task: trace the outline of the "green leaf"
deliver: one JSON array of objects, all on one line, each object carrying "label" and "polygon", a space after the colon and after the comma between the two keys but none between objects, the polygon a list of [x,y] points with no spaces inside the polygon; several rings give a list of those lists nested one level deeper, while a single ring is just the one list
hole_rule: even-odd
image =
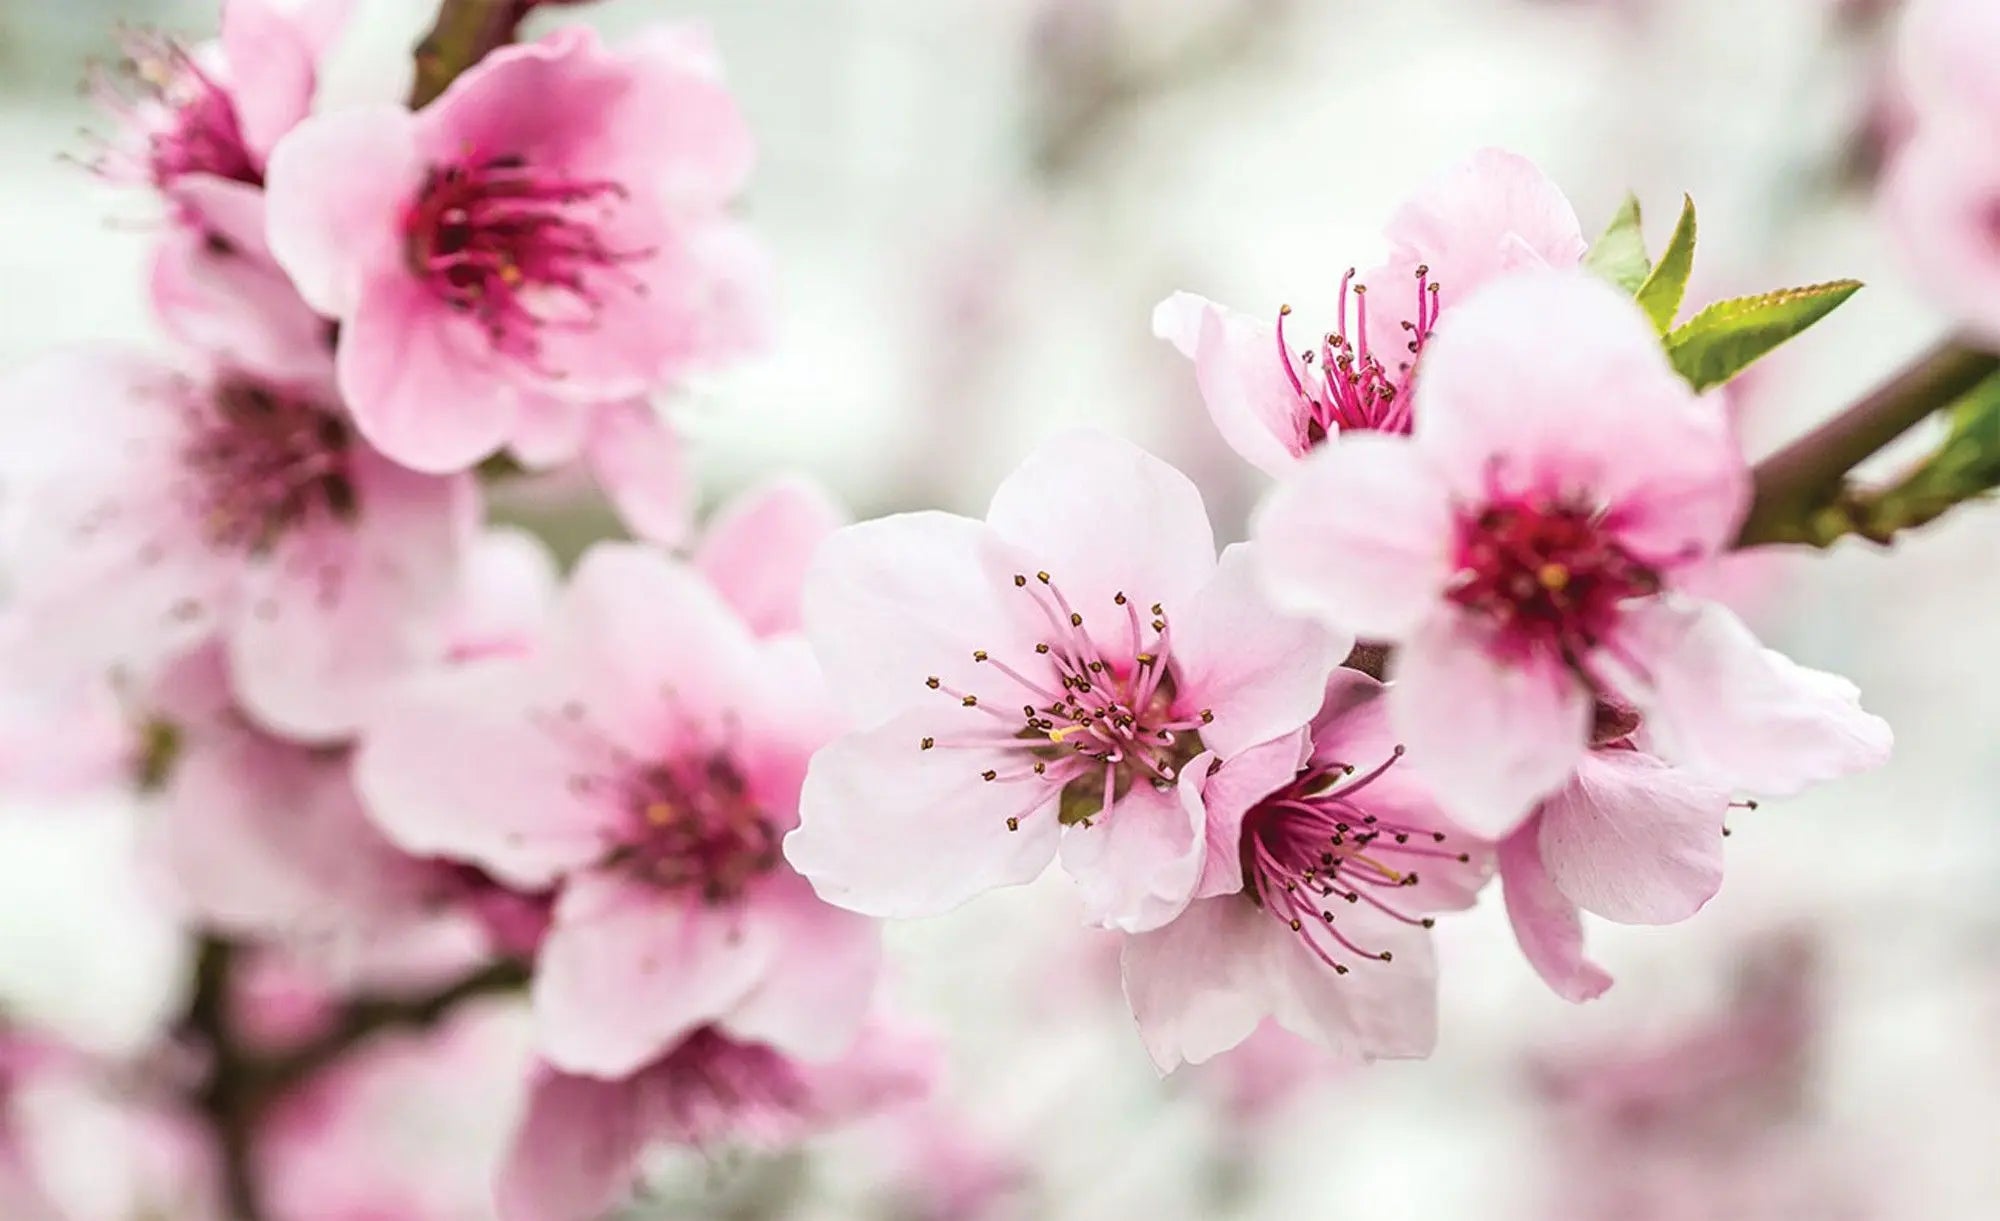
[{"label": "green leaf", "polygon": [[1947,433],[1936,449],[1892,486],[1871,497],[1851,527],[1866,536],[1887,539],[1893,532],[1932,521],[1954,506],[2000,489],[2000,374],[1985,380],[1946,410]]},{"label": "green leaf", "polygon": [[1640,203],[1635,195],[1628,194],[1610,223],[1585,256],[1584,264],[1587,268],[1628,293],[1636,292],[1646,281],[1651,268],[1642,233]]},{"label": "green leaf", "polygon": [[1663,335],[1671,330],[1681,305],[1692,269],[1697,237],[1696,213],[1692,198],[1684,195],[1684,205],[1668,245],[1660,259],[1635,294],[1636,300],[1653,321],[1656,328]]},{"label": "green leaf", "polygon": [[1842,280],[1716,302],[1664,337],[1671,363],[1696,390],[1702,391],[1729,381],[1754,362],[1824,318],[1862,287],[1857,280]]}]

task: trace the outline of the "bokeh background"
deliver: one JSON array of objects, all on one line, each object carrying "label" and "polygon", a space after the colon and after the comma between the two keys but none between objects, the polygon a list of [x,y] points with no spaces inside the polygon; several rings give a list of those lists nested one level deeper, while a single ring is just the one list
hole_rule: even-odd
[{"label": "bokeh background", "polygon": [[[1904,280],[1870,205],[1871,176],[1901,123],[1890,71],[1894,0],[611,0],[573,15],[623,29],[664,15],[711,24],[764,151],[746,209],[775,251],[782,286],[770,355],[689,388],[681,404],[709,503],[779,468],[813,472],[864,515],[923,505],[978,511],[995,483],[1041,435],[1081,422],[1127,432],[1200,481],[1224,537],[1237,537],[1263,483],[1211,434],[1186,363],[1148,333],[1151,305],[1179,287],[1256,310],[1329,301],[1343,268],[1373,262],[1380,222],[1426,176],[1482,144],[1527,153],[1565,186],[1593,232],[1629,187],[1646,201],[1656,245],[1685,190],[1702,210],[1696,298],[1853,274],[1868,291],[1742,384],[1734,407],[1753,448],[1764,449],[1829,413],[1944,329]],[[1734,595],[1769,640],[1805,662],[1851,675],[1899,734],[1896,761],[1877,774],[1737,817],[1724,893],[1690,923],[1656,931],[1593,925],[1592,947],[1618,983],[1602,1001],[1574,1008],[1548,995],[1513,948],[1497,898],[1440,926],[1444,1033],[1435,1059],[1365,1068],[1327,1064],[1281,1040],[1161,1082],[1146,1061],[1116,991],[1114,950],[1080,928],[1060,878],[890,931],[897,994],[947,1034],[953,1070],[938,1117],[920,1133],[861,1132],[782,1159],[671,1159],[641,1216],[897,1217],[900,1168],[1004,1187],[987,1216],[1532,1221],[1874,1218],[1987,1221],[2000,1209],[2000,508],[1971,508],[1884,553],[1863,545],[1749,565]],[[206,0],[0,0],[0,366],[66,340],[150,337],[141,271],[152,224],[145,200],[93,182],[86,61],[115,55],[119,21],[204,35],[214,21]],[[146,912],[133,891],[127,812],[14,810],[0,824],[0,990],[12,1004],[86,1023],[144,987],[126,947]],[[418,0],[363,0],[361,23],[335,65],[336,91],[388,92],[432,6]],[[481,1138],[443,1122],[417,1138],[464,1146]],[[1523,318],[1522,344],[1561,343]]]}]

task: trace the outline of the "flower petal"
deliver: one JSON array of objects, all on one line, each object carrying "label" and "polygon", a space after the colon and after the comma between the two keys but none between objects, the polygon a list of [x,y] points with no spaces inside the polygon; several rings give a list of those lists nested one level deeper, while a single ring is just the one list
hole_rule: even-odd
[{"label": "flower petal", "polygon": [[1723,825],[1729,806],[1729,795],[1637,750],[1598,750],[1587,753],[1572,781],[1542,805],[1538,850],[1551,882],[1570,902],[1606,918],[1633,924],[1669,924],[1691,917],[1720,889],[1723,873]]},{"label": "flower petal", "polygon": [[1497,852],[1507,913],[1518,942],[1533,968],[1559,997],[1577,1004],[1601,995],[1612,983],[1610,976],[1583,956],[1583,932],[1578,908],[1558,890],[1546,872],[1540,855],[1538,826],[1530,823],[1502,841]]},{"label": "flower petal", "polygon": [[1169,1072],[1184,1062],[1201,1063],[1233,1047],[1251,1034],[1267,1011],[1258,983],[1257,923],[1269,920],[1238,895],[1193,902],[1181,915],[1163,927],[1125,940],[1121,956],[1122,986],[1147,1051],[1161,1072]]},{"label": "flower petal", "polygon": [[878,922],[822,903],[799,877],[780,873],[755,893],[748,917],[756,921],[771,944],[771,958],[759,983],[721,1018],[721,1025],[735,1038],[770,1045],[790,1055],[825,1062],[850,1048],[871,1008],[882,957]]},{"label": "flower petal", "polygon": [[272,253],[290,276],[302,297],[322,314],[344,318],[358,306],[367,282],[400,266],[401,211],[421,183],[425,168],[417,147],[415,120],[400,106],[372,105],[348,108],[309,119],[291,132],[271,154],[267,175],[268,236]]},{"label": "flower petal", "polygon": [[1073,825],[1064,831],[1059,855],[1064,869],[1076,883],[1087,921],[1131,934],[1159,927],[1186,907],[1200,878],[1207,844],[1201,795],[1203,777],[1191,762],[1171,789],[1162,793],[1143,778],[1134,780],[1130,789],[1087,825]]},{"label": "flower petal", "polygon": [[622,1201],[638,1174],[638,1160],[647,1140],[637,1112],[640,1084],[632,1081],[604,1081],[565,1074],[545,1066],[536,1071],[523,1116],[498,1178],[495,1201],[501,1221],[538,1221],[599,1216]]},{"label": "flower petal", "polygon": [[1170,342],[1195,363],[1196,378],[1207,409],[1220,435],[1239,455],[1265,473],[1281,479],[1291,474],[1305,449],[1299,422],[1302,406],[1298,391],[1285,375],[1274,325],[1225,308],[1195,295],[1181,291],[1161,302],[1153,313],[1153,334]]},{"label": "flower petal", "polygon": [[340,387],[362,435],[389,457],[416,470],[435,473],[464,470],[504,445],[515,427],[521,410],[516,390],[502,379],[499,363],[481,349],[482,339],[465,318],[449,310],[420,283],[398,271],[378,277],[362,287],[341,335],[336,359]]},{"label": "flower petal", "polygon": [[683,440],[665,418],[647,401],[633,400],[603,406],[594,413],[584,444],[584,455],[600,488],[635,536],[661,546],[675,547],[686,539],[693,511],[694,484],[688,472]]},{"label": "flower petal", "polygon": [[819,485],[801,478],[779,478],[741,493],[719,509],[707,526],[691,560],[758,636],[800,630],[803,625],[803,593],[807,572],[821,545],[849,520],[847,512]]},{"label": "flower petal", "polygon": [[1198,756],[1183,769],[1201,778],[1207,845],[1195,898],[1239,893],[1244,887],[1241,852],[1241,825],[1244,817],[1254,806],[1296,778],[1310,747],[1303,730],[1249,748],[1213,767],[1213,754]]}]

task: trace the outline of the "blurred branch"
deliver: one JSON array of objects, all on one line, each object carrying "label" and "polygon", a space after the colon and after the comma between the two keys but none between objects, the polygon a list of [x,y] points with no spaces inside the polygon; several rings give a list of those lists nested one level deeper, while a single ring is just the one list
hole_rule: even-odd
[{"label": "blurred branch", "polygon": [[441,95],[452,81],[490,52],[513,41],[518,27],[539,0],[443,0],[435,24],[415,49],[416,76],[409,102],[412,109],[419,109]]},{"label": "blurred branch", "polygon": [[1754,471],[1754,499],[1737,541],[1739,547],[1776,543],[1801,543],[1823,547],[1850,533],[1883,534],[1879,524],[1870,531],[1857,510],[1868,502],[1846,482],[1853,469],[1932,414],[1944,410],[2000,370],[2000,356],[1952,340],[1938,345],[1823,425],[1757,465]]}]

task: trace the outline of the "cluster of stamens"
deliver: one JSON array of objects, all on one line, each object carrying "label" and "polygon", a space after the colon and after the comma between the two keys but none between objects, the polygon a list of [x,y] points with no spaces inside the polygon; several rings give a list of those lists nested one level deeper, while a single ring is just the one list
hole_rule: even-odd
[{"label": "cluster of stamens", "polygon": [[539,334],[546,330],[589,330],[607,305],[601,291],[613,278],[631,292],[643,292],[643,285],[621,270],[626,264],[648,256],[648,251],[615,249],[605,243],[598,229],[626,197],[626,190],[616,182],[578,180],[530,165],[519,156],[482,156],[469,151],[460,161],[433,167],[404,217],[406,264],[448,307],[476,318],[497,352],[535,364],[540,356]]},{"label": "cluster of stamens", "polygon": [[282,536],[305,525],[350,519],[358,508],[350,468],[350,431],[342,419],[314,398],[248,378],[230,377],[217,384],[207,398],[194,397],[184,404],[188,427],[179,465],[184,494],[210,544],[256,554],[267,550]]},{"label": "cluster of stamens", "polygon": [[608,844],[608,861],[664,889],[694,888],[704,903],[721,904],[736,900],[756,879],[776,868],[782,859],[781,830],[756,801],[728,745],[700,743],[698,734],[684,734],[687,744],[658,758],[639,758],[590,726],[582,705],[569,702],[543,728],[579,748],[592,765],[573,774],[568,784],[575,795],[608,802],[620,813]]},{"label": "cluster of stamens", "polygon": [[1198,730],[1214,718],[1209,710],[1177,715],[1171,627],[1164,607],[1156,602],[1142,615],[1137,602],[1121,592],[1112,598],[1124,623],[1113,634],[1123,639],[1115,646],[1086,632],[1084,619],[1046,572],[1014,575],[1013,585],[1034,601],[1049,627],[1048,637],[1034,645],[1037,661],[1020,669],[984,650],[974,650],[973,661],[994,671],[1011,689],[1007,696],[1022,699],[1018,713],[995,701],[955,688],[932,675],[925,685],[997,721],[992,731],[948,738],[922,737],[919,748],[966,747],[1019,751],[1022,764],[1009,770],[987,769],[980,774],[984,782],[1030,781],[1037,786],[1035,797],[1005,821],[1010,831],[1059,791],[1058,819],[1065,825],[1088,825],[1136,783],[1150,783],[1163,789],[1176,783],[1181,768],[1201,750]]},{"label": "cluster of stamens", "polygon": [[1289,785],[1263,800],[1244,817],[1239,847],[1247,899],[1287,927],[1313,954],[1340,975],[1350,971],[1346,959],[1391,962],[1392,951],[1359,945],[1338,928],[1335,908],[1343,904],[1370,907],[1393,920],[1428,929],[1433,918],[1408,914],[1395,901],[1398,892],[1421,885],[1417,865],[1424,860],[1469,861],[1469,854],[1445,848],[1446,835],[1383,820],[1355,803],[1355,799],[1402,757],[1400,745],[1386,762],[1356,778],[1353,766],[1317,763],[1299,774]]},{"label": "cluster of stamens", "polygon": [[[157,34],[129,31],[124,38],[124,55],[115,72],[97,71],[92,77],[92,93],[100,105],[127,128],[144,136],[144,152],[107,153],[96,162],[100,171],[166,186],[187,174],[206,174],[259,186],[263,178],[243,136],[236,110],[228,93],[178,43]],[[136,159],[136,164],[113,164],[114,157]]]},{"label": "cluster of stamens", "polygon": [[[1416,270],[1416,303],[1413,315],[1399,323],[1407,338],[1402,353],[1372,351],[1368,335],[1368,286],[1352,284],[1356,273],[1351,268],[1342,276],[1337,330],[1325,335],[1319,348],[1303,350],[1296,358],[1284,334],[1291,307],[1281,307],[1276,327],[1279,360],[1301,404],[1297,424],[1301,449],[1315,447],[1337,432],[1364,430],[1405,433],[1411,430],[1410,374],[1436,323],[1439,311],[1439,286],[1430,280],[1428,266]],[[1350,291],[1355,305],[1355,326],[1350,333],[1348,308]]]},{"label": "cluster of stamens", "polygon": [[1612,633],[1624,601],[1657,593],[1662,586],[1658,572],[1629,553],[1606,526],[1603,513],[1574,504],[1530,498],[1500,501],[1460,520],[1456,576],[1449,596],[1499,629],[1501,639],[1521,651],[1548,653],[1575,664]]}]

